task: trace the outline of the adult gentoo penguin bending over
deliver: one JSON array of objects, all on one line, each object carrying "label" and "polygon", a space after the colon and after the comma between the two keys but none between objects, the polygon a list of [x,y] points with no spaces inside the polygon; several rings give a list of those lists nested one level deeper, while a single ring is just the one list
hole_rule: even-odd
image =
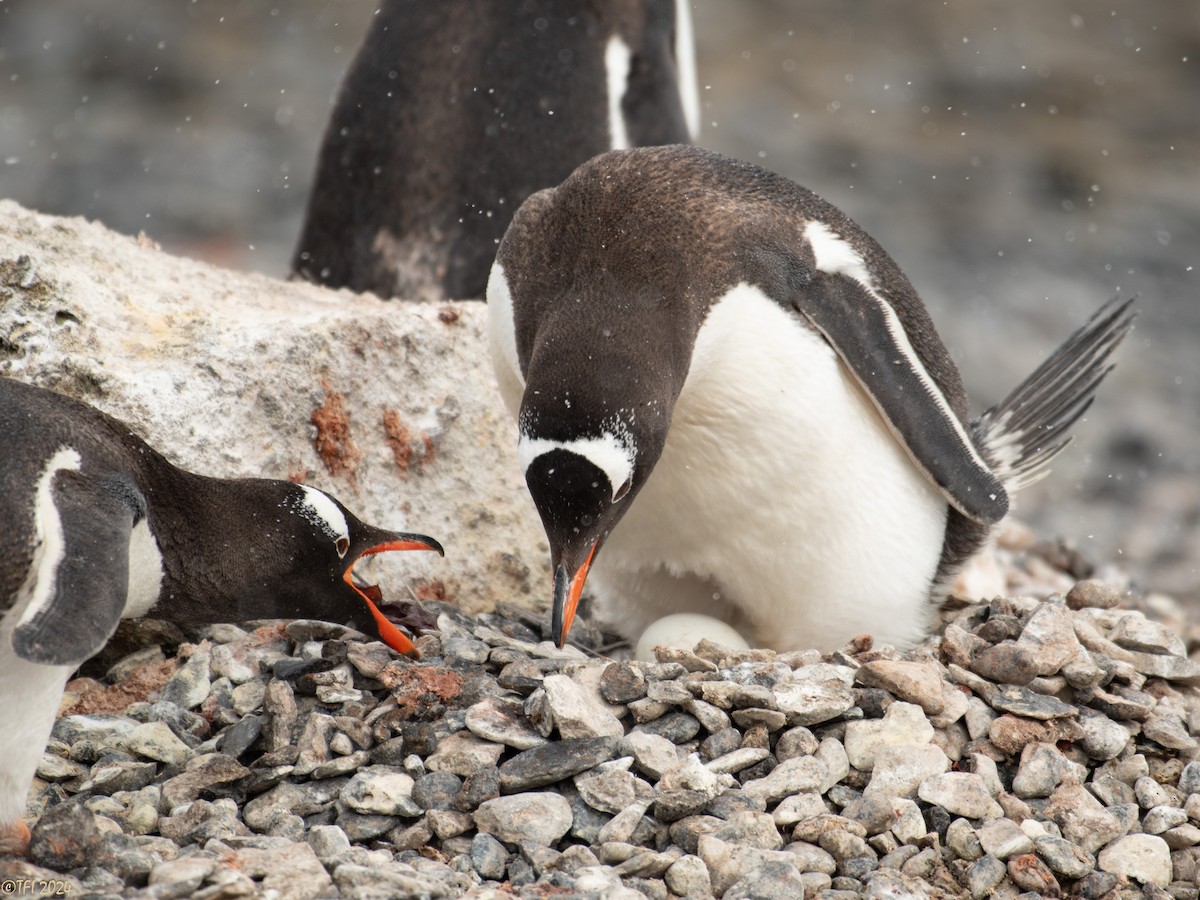
[{"label": "adult gentoo penguin bending over", "polygon": [[413,645],[382,614],[352,578],[352,568],[363,556],[389,550],[442,549],[431,537],[382,530],[360,522],[332,497],[309,486],[274,480],[206,478],[174,467],[121,423],[82,402],[8,379],[0,379],[0,642],[0,853],[22,851],[29,835],[22,820],[27,792],[50,733],[68,675],[106,643],[121,618],[150,615],[182,623],[234,622],[262,618],[312,618],[349,624],[381,639],[401,653],[413,652]]},{"label": "adult gentoo penguin bending over", "polygon": [[1008,511],[1008,492],[1034,479],[1067,441],[1066,430],[1083,413],[1106,370],[1106,359],[1130,327],[1126,303],[1106,306],[1000,405],[971,421],[961,380],[912,285],[877,243],[836,208],[779,175],[702,149],[677,146],[610,152],[581,165],[560,187],[531,196],[517,213],[500,247],[487,289],[493,356],[502,392],[519,423],[519,461],[548,536],[554,572],[554,631],[564,641],[590,568],[600,615],[633,639],[658,617],[685,610],[725,620],[759,647],[834,649],[861,632],[904,648],[920,640],[948,580]]},{"label": "adult gentoo penguin bending over", "polygon": [[534,191],[556,185],[588,157],[614,148],[694,140],[700,118],[688,0],[454,0],[383,0],[362,46],[344,78],[320,151],[312,193],[291,267],[296,274],[321,284],[391,296],[424,294],[451,299],[481,298],[498,242],[519,204]]}]

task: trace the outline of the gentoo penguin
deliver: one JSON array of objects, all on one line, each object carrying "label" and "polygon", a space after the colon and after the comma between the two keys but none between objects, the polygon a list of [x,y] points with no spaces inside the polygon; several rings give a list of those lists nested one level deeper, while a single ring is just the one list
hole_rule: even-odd
[{"label": "gentoo penguin", "polygon": [[1107,305],[1001,404],[972,421],[959,375],[914,288],[879,245],[837,209],[802,187],[761,168],[697,148],[677,146],[611,151],[582,165],[558,187],[535,194],[518,210],[499,249],[488,287],[490,341],[501,390],[519,425],[519,460],[550,545],[554,578],[553,631],[565,641],[589,568],[599,615],[634,641],[650,622],[673,612],[698,613],[728,622],[757,647],[833,650],[863,631],[902,648],[921,639],[948,581],[1008,510],[1008,492],[1035,478],[1066,442],[1065,431],[1087,408],[1110,354],[1129,328],[1128,303]]},{"label": "gentoo penguin", "polygon": [[360,50],[345,76],[320,150],[312,192],[292,265],[293,272],[313,282],[391,297],[401,295],[458,299],[482,297],[498,242],[518,205],[533,191],[560,183],[576,166],[596,154],[613,148],[689,141],[697,135],[699,114],[689,2],[682,0],[532,0],[502,3],[491,0],[383,0]]},{"label": "gentoo penguin", "polygon": [[315,488],[279,480],[207,478],[176,468],[120,422],[79,401],[8,379],[0,381],[0,598],[0,852],[22,851],[29,835],[22,820],[27,792],[51,730],[68,675],[105,644],[121,618],[148,615],[184,623],[234,622],[262,618],[313,618],[349,624],[384,641],[401,653],[412,653],[413,645],[382,614],[351,576],[354,564],[364,556],[388,550],[443,549],[431,537],[383,530],[360,522],[334,498]]}]

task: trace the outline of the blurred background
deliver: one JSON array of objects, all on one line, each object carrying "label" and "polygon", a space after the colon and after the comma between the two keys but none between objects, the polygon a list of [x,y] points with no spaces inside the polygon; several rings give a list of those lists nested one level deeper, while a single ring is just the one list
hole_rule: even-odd
[{"label": "blurred background", "polygon": [[[1140,316],[1099,399],[1050,478],[1018,496],[1017,513],[1045,537],[1063,536],[1095,562],[1116,561],[1146,587],[1200,602],[1200,4],[1175,0],[1012,2],[1008,0],[802,0],[698,0],[693,7],[705,123],[699,143],[774,169],[810,187],[849,213],[897,259],[921,293],[964,376],[976,413],[997,401],[1108,297],[1138,295]],[[231,267],[283,275],[297,235],[318,147],[334,94],[375,10],[374,0],[175,0],[0,0],[0,195],[47,213],[85,216],[127,234],[146,233],[169,251]]]}]

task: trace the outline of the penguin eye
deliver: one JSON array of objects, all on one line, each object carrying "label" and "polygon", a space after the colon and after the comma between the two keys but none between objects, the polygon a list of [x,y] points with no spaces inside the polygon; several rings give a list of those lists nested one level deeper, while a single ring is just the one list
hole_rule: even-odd
[{"label": "penguin eye", "polygon": [[614,494],[612,502],[615,503],[624,498],[628,493],[631,487],[631,477],[626,479]]},{"label": "penguin eye", "polygon": [[339,558],[344,558],[349,549],[350,543],[349,539],[345,537],[339,537],[335,542],[335,547],[337,551]]}]

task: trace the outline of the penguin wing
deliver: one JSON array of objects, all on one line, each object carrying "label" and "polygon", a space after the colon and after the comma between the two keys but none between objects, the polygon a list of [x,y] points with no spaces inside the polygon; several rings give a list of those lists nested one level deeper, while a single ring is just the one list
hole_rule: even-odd
[{"label": "penguin wing", "polygon": [[922,363],[893,307],[854,278],[844,274],[822,273],[791,294],[792,306],[821,332],[873,402],[883,418],[917,466],[955,509],[976,522],[991,524],[1001,520],[1008,510],[1008,497],[1003,485],[977,450],[969,434]]},{"label": "penguin wing", "polygon": [[115,630],[125,606],[128,590],[129,544],[136,513],[117,492],[75,471],[61,471],[54,476],[51,494],[62,540],[44,539],[45,554],[37,564],[39,571],[33,597],[13,631],[12,644],[19,658],[46,665],[78,665],[100,650]]}]

